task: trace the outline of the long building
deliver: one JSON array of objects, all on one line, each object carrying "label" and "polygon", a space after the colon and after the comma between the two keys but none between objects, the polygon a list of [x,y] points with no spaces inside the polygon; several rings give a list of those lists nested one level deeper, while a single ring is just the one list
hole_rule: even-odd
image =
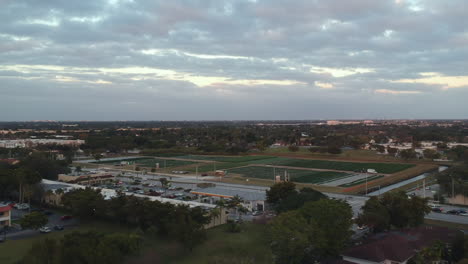
[{"label": "long building", "polygon": [[12,209],[10,205],[8,205],[0,203],[0,229],[4,229],[2,228],[6,226],[11,226],[11,211]]},{"label": "long building", "polygon": [[77,139],[78,140],[64,139],[16,139],[12,140],[0,140],[0,148],[25,148],[34,147],[40,145],[65,145],[77,147],[83,144],[85,144],[85,142],[86,141]]}]

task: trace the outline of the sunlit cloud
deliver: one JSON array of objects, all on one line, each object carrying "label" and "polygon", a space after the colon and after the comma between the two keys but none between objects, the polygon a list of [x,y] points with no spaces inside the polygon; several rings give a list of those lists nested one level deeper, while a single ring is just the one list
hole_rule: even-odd
[{"label": "sunlit cloud", "polygon": [[172,70],[144,67],[105,68],[68,67],[45,65],[12,65],[10,66],[0,66],[0,70],[11,70],[26,74],[39,73],[46,71],[50,73],[58,73],[55,77],[54,81],[67,82],[83,82],[99,84],[111,84],[112,82],[101,79],[94,81],[85,80],[74,77],[66,76],[66,74],[70,74],[87,76],[106,77],[127,75],[129,80],[137,81],[146,80],[163,80],[184,81],[192,83],[197,86],[202,87],[208,87],[222,84],[227,85],[243,85],[248,86],[271,85],[285,85],[283,86],[304,84],[306,83],[294,80],[254,79],[235,79],[219,76],[205,76]]},{"label": "sunlit cloud", "polygon": [[319,87],[323,89],[330,89],[334,88],[333,84],[324,82],[316,81],[314,82],[315,86]]},{"label": "sunlit cloud", "polygon": [[374,91],[377,93],[388,94],[396,95],[403,94],[419,94],[422,92],[418,91],[402,91],[386,89],[378,89]]},{"label": "sunlit cloud", "polygon": [[374,72],[376,70],[369,68],[332,68],[326,67],[312,66],[310,70],[311,72],[321,74],[329,74],[336,78],[344,77],[352,75],[359,74]]},{"label": "sunlit cloud", "polygon": [[428,85],[436,85],[440,86],[444,89],[468,87],[468,76],[445,76],[439,73],[433,72],[426,72],[420,74],[424,78],[405,79],[401,79],[392,81],[392,82],[397,83],[425,84]]}]

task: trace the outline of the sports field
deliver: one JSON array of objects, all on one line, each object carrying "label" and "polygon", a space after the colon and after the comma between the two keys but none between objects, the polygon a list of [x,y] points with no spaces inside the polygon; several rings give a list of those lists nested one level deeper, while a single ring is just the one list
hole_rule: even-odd
[{"label": "sports field", "polygon": [[230,162],[232,163],[247,162],[264,160],[268,159],[275,158],[277,157],[269,156],[230,156],[232,157],[226,156],[212,156],[192,155],[186,155],[182,156],[178,156],[174,158],[184,159],[199,160],[204,160],[222,162]]},{"label": "sports field", "polygon": [[228,170],[228,175],[233,173],[242,175],[243,177],[250,178],[269,179],[273,180],[275,175],[279,175],[283,177],[286,171],[289,173],[291,181],[301,183],[321,184],[322,183],[350,176],[349,174],[340,172],[322,171],[299,170],[297,169],[287,169],[267,167],[257,166],[247,166],[249,167],[236,168]]},{"label": "sports field", "polygon": [[163,168],[176,167],[185,166],[189,165],[196,164],[196,162],[180,160],[159,159],[155,158],[151,158],[151,159],[138,160],[134,162],[139,166],[146,167],[150,167],[154,168],[156,165],[156,163],[159,163],[159,168]]},{"label": "sports field", "polygon": [[127,162],[130,164],[134,164],[138,166],[145,167],[149,167],[153,168],[156,167],[156,163],[159,163],[159,168],[166,168],[183,166],[190,165],[198,163],[197,162],[182,160],[161,159],[155,158],[136,158],[134,159],[115,160],[94,162],[92,163],[103,164],[107,164],[118,165],[123,161]]}]

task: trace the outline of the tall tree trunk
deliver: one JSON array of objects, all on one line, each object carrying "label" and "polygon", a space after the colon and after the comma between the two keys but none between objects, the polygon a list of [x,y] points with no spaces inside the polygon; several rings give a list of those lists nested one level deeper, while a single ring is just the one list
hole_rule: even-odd
[{"label": "tall tree trunk", "polygon": [[19,190],[19,203],[22,203],[22,183],[20,183]]}]

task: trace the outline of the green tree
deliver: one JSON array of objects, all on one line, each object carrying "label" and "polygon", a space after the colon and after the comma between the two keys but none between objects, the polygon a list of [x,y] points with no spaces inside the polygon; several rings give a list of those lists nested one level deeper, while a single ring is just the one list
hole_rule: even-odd
[{"label": "green tree", "polygon": [[48,217],[44,214],[40,212],[33,212],[31,213],[26,215],[20,220],[20,224],[23,229],[38,229],[44,226],[48,223]]},{"label": "green tree", "polygon": [[303,206],[306,202],[315,201],[319,201],[317,200],[328,198],[324,194],[311,188],[302,188],[299,193],[293,192],[285,198],[280,201],[274,209],[279,213],[298,209]]},{"label": "green tree", "polygon": [[309,237],[310,230],[307,221],[299,211],[288,211],[290,212],[283,213],[274,218],[269,225],[269,238],[271,247],[275,257],[275,262],[279,264],[301,264],[307,254],[307,250],[310,246]]},{"label": "green tree", "polygon": [[163,188],[167,188],[169,183],[170,182],[166,179],[168,178],[160,178],[159,180],[161,184],[161,185]]},{"label": "green tree", "polygon": [[41,181],[41,176],[35,171],[25,167],[20,167],[14,171],[15,181],[16,179],[19,190],[19,202],[22,203],[24,202],[25,192],[28,187]]},{"label": "green tree", "polygon": [[374,196],[369,199],[362,208],[362,213],[358,216],[357,221],[358,225],[362,226],[365,225],[372,229],[375,232],[380,232],[386,230],[390,228],[390,218],[389,213],[386,207],[382,204],[378,198]]},{"label": "green tree", "polygon": [[281,183],[276,183],[272,186],[271,186],[269,190],[266,191],[267,200],[266,200],[268,203],[275,204],[286,198],[290,195],[298,192],[296,190],[296,185],[292,182],[279,182]]},{"label": "green tree", "polygon": [[104,199],[99,190],[95,190],[90,188],[84,189],[77,189],[64,194],[62,198],[62,202],[64,206],[70,209],[75,216],[83,218],[90,218],[94,216],[99,213],[104,215],[106,212],[106,208],[104,204]]},{"label": "green tree", "polygon": [[429,159],[438,159],[440,158],[440,154],[435,150],[431,149],[425,149],[423,152],[424,158]]},{"label": "green tree", "polygon": [[93,157],[96,161],[99,161],[103,156],[99,153],[95,153],[94,152]]},{"label": "green tree", "polygon": [[416,196],[410,198],[403,192],[387,192],[381,198],[373,197],[368,200],[362,209],[362,212],[358,218],[358,223],[361,224],[367,225],[372,228],[377,232],[391,228],[393,226],[398,228],[411,227],[415,227],[424,223],[424,216],[430,212],[430,208],[427,204],[427,200]]},{"label": "green tree", "polygon": [[327,199],[322,199],[318,201],[306,203],[300,210],[300,211],[310,226],[309,240],[313,246],[313,253],[321,258],[331,256],[337,256],[350,238],[352,234],[351,227],[353,223],[352,219],[353,215],[352,209],[349,204],[344,201]]},{"label": "green tree", "polygon": [[177,206],[171,217],[172,220],[169,226],[170,229],[169,234],[184,245],[184,247],[190,251],[192,251],[194,247],[202,242],[206,239],[206,231],[204,227],[205,224],[209,223],[210,219],[201,208],[194,208],[191,210],[185,206]]},{"label": "green tree", "polygon": [[408,264],[418,264],[437,263],[440,261],[445,260],[449,257],[448,254],[448,250],[443,242],[439,241],[435,241],[430,247],[425,248],[420,251],[412,258],[408,261]]},{"label": "green tree", "polygon": [[417,154],[414,149],[404,149],[406,150],[401,150],[399,154],[401,158],[406,159],[404,160],[415,159],[417,156]]}]

